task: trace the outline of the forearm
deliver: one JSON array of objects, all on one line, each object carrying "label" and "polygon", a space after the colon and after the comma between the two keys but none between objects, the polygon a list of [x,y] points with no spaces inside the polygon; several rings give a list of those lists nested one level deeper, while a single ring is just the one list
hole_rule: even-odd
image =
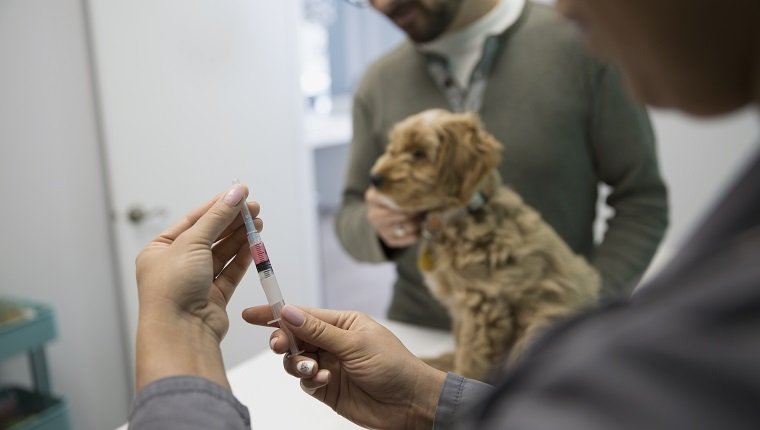
[{"label": "forearm", "polygon": [[413,394],[408,400],[407,422],[405,423],[404,428],[413,429],[428,430],[433,428],[437,412],[440,397],[448,375],[444,372],[425,365],[417,374],[422,376],[417,378],[417,382],[414,387]]},{"label": "forearm", "polygon": [[364,197],[367,190],[370,186],[369,179],[370,171],[376,159],[382,154],[383,150],[377,140],[371,124],[373,115],[361,97],[358,93],[354,101],[352,113],[353,125],[353,138],[351,143],[343,190],[341,207],[337,216],[335,226],[336,234],[345,250],[354,258],[362,262],[378,263],[388,261],[376,232],[367,219],[367,208]]},{"label": "forearm", "polygon": [[355,259],[363,262],[376,263],[380,263],[388,261],[382,245],[375,231],[367,220],[367,210],[364,202],[353,199],[346,199],[340,210],[336,219],[335,229],[337,237],[346,251]]},{"label": "forearm", "polygon": [[[633,170],[636,174],[629,173],[628,180],[617,184],[606,201],[614,212],[614,216],[608,220],[608,227],[603,240],[597,247],[592,263],[602,274],[602,297],[619,297],[629,295],[644,273],[652,260],[667,229],[668,217],[667,190],[654,167]],[[653,166],[655,162],[650,162],[648,166]]]},{"label": "forearm", "polygon": [[624,208],[611,220],[603,241],[597,248],[592,264],[599,270],[603,280],[602,295],[606,297],[624,296],[628,295],[638,282],[651,262],[665,233],[667,225],[667,211],[665,207]]},{"label": "forearm", "polygon": [[229,389],[229,383],[227,379],[218,339],[198,320],[163,315],[159,317],[141,317],[138,326],[136,353],[136,387],[138,391],[149,383],[165,377],[184,375],[196,376],[207,379]]},{"label": "forearm", "polygon": [[601,181],[610,186],[611,192],[606,201],[615,214],[608,220],[606,233],[602,242],[597,248],[591,263],[600,271],[603,281],[602,296],[615,296],[628,295],[646,270],[664,235],[668,221],[667,190],[659,171],[653,130],[646,109],[628,98],[624,91],[619,75],[607,67],[599,67],[595,76],[599,79],[595,83],[592,129],[591,133],[596,163]]}]

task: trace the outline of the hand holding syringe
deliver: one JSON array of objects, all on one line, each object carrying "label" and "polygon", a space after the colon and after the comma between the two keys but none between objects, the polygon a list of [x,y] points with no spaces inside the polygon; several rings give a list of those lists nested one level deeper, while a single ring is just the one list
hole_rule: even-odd
[{"label": "hand holding syringe", "polygon": [[[268,302],[270,304],[274,318],[269,324],[277,322],[281,319],[281,311],[285,303],[283,298],[271,264],[267,252],[258,232],[255,227],[247,203],[243,203],[241,211],[247,234],[247,238],[260,281]],[[290,343],[290,351],[293,356],[301,353],[291,332],[281,324],[280,328],[286,333]]]}]

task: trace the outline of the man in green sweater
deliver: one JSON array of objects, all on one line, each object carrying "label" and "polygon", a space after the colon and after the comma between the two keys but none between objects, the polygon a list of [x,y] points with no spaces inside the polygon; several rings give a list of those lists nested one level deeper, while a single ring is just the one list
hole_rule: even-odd
[{"label": "man in green sweater", "polygon": [[[388,129],[407,116],[431,108],[478,112],[487,129],[505,145],[500,172],[505,181],[545,218],[572,249],[585,256],[599,271],[603,280],[602,295],[608,297],[627,295],[633,289],[650,262],[665,231],[668,217],[666,188],[659,172],[652,130],[646,111],[627,98],[615,71],[586,54],[577,39],[574,27],[548,7],[520,0],[372,0],[372,6],[384,14],[406,33],[409,39],[370,65],[356,91],[353,106],[353,136],[341,208],[336,221],[336,233],[347,252],[360,262],[394,262],[398,271],[388,315],[390,319],[441,328],[451,327],[446,310],[429,294],[417,267],[420,216],[396,211],[384,205],[368,182],[370,168],[386,147]],[[597,214],[598,186],[603,183],[611,188],[606,203],[613,211],[602,242],[594,243],[593,225]]]}]

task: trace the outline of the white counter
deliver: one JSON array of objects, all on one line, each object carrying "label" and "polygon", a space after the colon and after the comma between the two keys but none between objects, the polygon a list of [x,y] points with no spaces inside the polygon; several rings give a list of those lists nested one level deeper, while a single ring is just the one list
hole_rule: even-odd
[{"label": "white counter", "polygon": [[[361,428],[339,416],[330,408],[303,392],[300,388],[298,380],[285,372],[282,366],[282,357],[267,350],[231,369],[228,375],[233,392],[240,401],[248,407],[251,415],[253,430],[272,429],[293,429],[326,430],[357,429]],[[426,356],[433,356],[453,349],[453,339],[449,333],[395,322],[383,321],[385,325],[400,338],[405,345],[415,354]],[[116,430],[126,430],[126,424]]]}]

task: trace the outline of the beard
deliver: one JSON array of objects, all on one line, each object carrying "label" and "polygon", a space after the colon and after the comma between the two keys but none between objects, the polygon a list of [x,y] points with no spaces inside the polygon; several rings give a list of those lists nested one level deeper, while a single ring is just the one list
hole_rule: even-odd
[{"label": "beard", "polygon": [[[462,0],[440,0],[429,6],[420,2],[419,0],[411,0],[400,4],[393,9],[387,16],[399,27],[403,30],[412,41],[416,43],[423,43],[431,41],[437,38],[444,33],[456,16],[462,3]],[[414,18],[406,22],[399,22],[397,17],[406,13],[414,13]]]}]

